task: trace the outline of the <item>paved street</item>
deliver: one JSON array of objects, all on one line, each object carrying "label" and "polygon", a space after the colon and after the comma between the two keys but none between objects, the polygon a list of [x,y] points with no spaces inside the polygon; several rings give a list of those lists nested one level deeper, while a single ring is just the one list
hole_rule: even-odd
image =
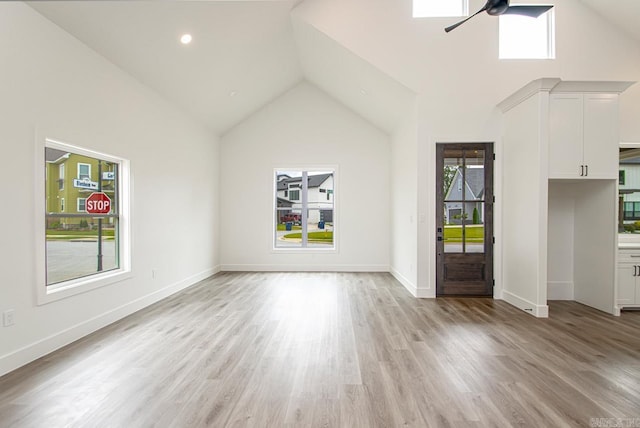
[{"label": "paved street", "polygon": [[[49,240],[47,243],[47,278],[49,284],[92,274],[97,271],[97,252],[98,248],[97,241],[79,241],[57,240]],[[103,241],[103,270],[110,270],[116,268],[115,261],[115,250],[116,252],[115,240]]]}]

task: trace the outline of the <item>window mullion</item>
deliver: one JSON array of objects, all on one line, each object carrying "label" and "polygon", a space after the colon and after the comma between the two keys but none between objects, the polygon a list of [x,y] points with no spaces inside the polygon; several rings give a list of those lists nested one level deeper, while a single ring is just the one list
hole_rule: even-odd
[{"label": "window mullion", "polygon": [[302,248],[307,247],[308,235],[307,231],[308,229],[308,172],[303,170],[302,175],[302,191],[301,200],[302,206],[301,215],[302,237]]}]

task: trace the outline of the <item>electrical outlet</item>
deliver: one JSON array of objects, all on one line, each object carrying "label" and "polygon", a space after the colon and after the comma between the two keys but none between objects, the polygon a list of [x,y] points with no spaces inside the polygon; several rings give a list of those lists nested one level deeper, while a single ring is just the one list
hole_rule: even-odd
[{"label": "electrical outlet", "polygon": [[7,310],[3,312],[3,327],[7,327],[11,326],[15,324],[15,312],[12,308],[11,310]]}]

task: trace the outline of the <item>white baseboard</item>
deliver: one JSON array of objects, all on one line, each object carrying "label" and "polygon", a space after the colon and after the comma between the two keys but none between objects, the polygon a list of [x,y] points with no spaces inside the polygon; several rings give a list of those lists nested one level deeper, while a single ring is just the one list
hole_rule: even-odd
[{"label": "white baseboard", "polygon": [[512,305],[522,310],[527,313],[539,318],[548,318],[548,305],[537,305],[506,290],[503,290],[503,300]]},{"label": "white baseboard", "polygon": [[432,292],[428,289],[419,289],[416,285],[395,269],[391,268],[388,272],[405,287],[414,297],[419,298],[433,298],[435,297]]},{"label": "white baseboard", "polygon": [[549,281],[547,284],[547,296],[548,300],[574,300],[574,286],[573,282],[567,281]]},{"label": "white baseboard", "polygon": [[284,265],[264,264],[224,264],[220,266],[220,271],[230,271],[235,272],[239,271],[254,272],[389,272],[389,265],[329,265],[325,264],[313,265],[294,265],[288,264]]},{"label": "white baseboard", "polygon": [[8,373],[37,359],[46,355],[119,320],[163,299],[219,272],[220,267],[212,267],[140,298],[73,326],[10,353],[0,357],[0,376]]}]

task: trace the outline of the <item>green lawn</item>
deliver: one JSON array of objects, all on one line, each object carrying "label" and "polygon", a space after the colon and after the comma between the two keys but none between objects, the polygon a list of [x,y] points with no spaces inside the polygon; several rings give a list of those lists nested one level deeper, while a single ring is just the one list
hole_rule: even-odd
[{"label": "green lawn", "polygon": [[[466,242],[483,242],[484,238],[484,225],[466,225]],[[446,225],[444,229],[444,241],[449,243],[462,242],[462,227],[457,225]]]},{"label": "green lawn", "polygon": [[[308,242],[318,242],[333,243],[333,231],[322,231],[320,232],[308,232]],[[302,239],[302,233],[292,233],[283,236],[284,239]]]},{"label": "green lawn", "polygon": [[[285,231],[286,229],[286,224],[283,224],[281,223],[277,225],[277,231]],[[301,230],[301,226],[293,225],[292,228],[292,230]]]},{"label": "green lawn", "polygon": [[[47,229],[46,232],[46,238],[52,240],[54,239],[59,240],[67,240],[83,238],[97,238],[98,233],[97,230],[69,230]],[[114,237],[114,229],[103,229],[102,235],[104,239],[109,239]]]}]

